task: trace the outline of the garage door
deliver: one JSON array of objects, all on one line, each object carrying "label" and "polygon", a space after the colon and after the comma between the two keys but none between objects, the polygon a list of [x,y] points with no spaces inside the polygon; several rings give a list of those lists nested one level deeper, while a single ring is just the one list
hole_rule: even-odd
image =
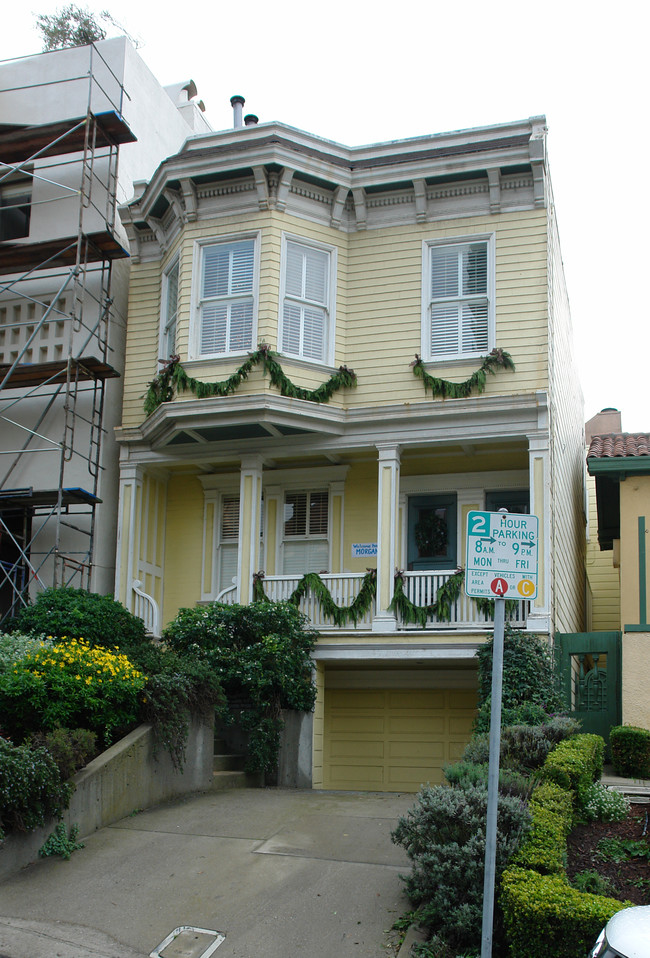
[{"label": "garage door", "polygon": [[438,784],[444,781],[442,766],[459,759],[470,737],[476,708],[476,692],[465,689],[330,689],[325,695],[324,758],[324,788],[339,789],[414,792],[424,783]]}]

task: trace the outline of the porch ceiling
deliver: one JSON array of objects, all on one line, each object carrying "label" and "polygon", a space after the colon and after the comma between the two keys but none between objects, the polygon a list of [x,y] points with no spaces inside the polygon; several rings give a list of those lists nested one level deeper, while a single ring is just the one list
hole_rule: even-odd
[{"label": "porch ceiling", "polygon": [[330,461],[334,458],[375,454],[379,445],[399,445],[404,460],[412,456],[429,456],[434,452],[456,459],[477,457],[498,447],[510,450],[517,448],[526,454],[531,437],[545,436],[547,431],[546,394],[541,393],[390,405],[346,408],[302,401],[267,393],[262,395],[171,402],[162,404],[139,428],[117,430],[118,441],[128,448],[130,460],[169,465],[192,462],[216,464],[237,461],[241,456],[256,453],[273,460],[302,460],[315,457]]}]

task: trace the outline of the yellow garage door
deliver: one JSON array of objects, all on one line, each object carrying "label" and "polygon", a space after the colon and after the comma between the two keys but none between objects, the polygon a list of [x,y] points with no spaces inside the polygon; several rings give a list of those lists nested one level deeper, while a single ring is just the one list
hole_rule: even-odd
[{"label": "yellow garage door", "polygon": [[442,766],[459,759],[470,737],[477,703],[476,691],[464,689],[330,689],[325,695],[324,758],[324,788],[339,789],[414,792],[424,783],[438,784],[444,781]]}]

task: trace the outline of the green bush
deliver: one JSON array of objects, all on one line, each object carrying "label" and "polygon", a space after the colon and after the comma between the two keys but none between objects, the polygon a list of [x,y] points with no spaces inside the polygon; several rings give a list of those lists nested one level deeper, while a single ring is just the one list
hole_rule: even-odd
[{"label": "green bush", "polygon": [[586,789],[581,798],[581,813],[586,821],[620,822],[626,818],[630,810],[630,803],[624,795],[608,788],[600,782],[595,782]]},{"label": "green bush", "polygon": [[96,734],[87,729],[72,729],[58,728],[51,732],[39,732],[32,735],[27,744],[33,748],[45,748],[53,758],[63,780],[67,780],[79,769],[84,767],[96,754]]},{"label": "green bush", "polygon": [[[501,725],[539,725],[548,720],[553,714],[563,711],[563,705],[558,686],[553,655],[547,643],[535,635],[506,626],[504,640],[503,683]],[[477,652],[479,679],[479,709],[476,725],[477,732],[489,730],[492,669],[493,639],[479,647]]]},{"label": "green bush", "polygon": [[532,817],[531,829],[514,858],[513,863],[525,868],[533,869],[542,874],[564,874],[566,857],[566,841],[572,825],[572,805],[570,793],[553,784],[547,784],[539,787],[533,794],[529,806]]},{"label": "green bush", "polygon": [[[478,764],[462,761],[451,765],[445,766],[443,770],[449,784],[455,787],[466,788],[470,786],[478,786],[487,788],[488,782],[489,764]],[[531,777],[514,769],[499,768],[499,793],[505,795],[512,795],[527,800],[533,790],[535,783]]]},{"label": "green bush", "polygon": [[627,777],[642,778],[650,778],[650,733],[647,729],[625,725],[612,728],[610,732],[610,744],[612,756],[612,761],[616,774]]},{"label": "green bush", "polygon": [[[443,786],[426,787],[419,793],[416,805],[399,822],[391,837],[394,842],[404,847],[413,864],[411,874],[404,879],[408,896],[418,910],[418,921],[433,929],[453,947],[476,947],[480,942],[482,913],[487,793],[485,787],[469,786],[465,789]],[[518,847],[529,826],[530,816],[524,802],[509,796],[499,796],[498,808],[496,868],[499,876]],[[499,925],[498,919],[495,923],[495,934],[498,939]]]},{"label": "green bush", "polygon": [[571,887],[565,879],[557,875],[541,875],[534,871],[511,867],[502,874],[500,898],[509,948],[510,958],[584,958],[600,932],[611,916],[629,904],[609,898],[585,894]]},{"label": "green bush", "polygon": [[80,589],[67,588],[47,588],[38,594],[33,604],[23,609],[10,623],[10,630],[30,633],[62,639],[66,637],[82,637],[89,645],[110,648],[117,646],[124,652],[147,641],[144,623],[110,596],[103,596]]},{"label": "green bush", "polygon": [[547,781],[552,781],[564,788],[574,792],[579,803],[591,784],[602,775],[605,743],[601,736],[583,733],[563,741],[548,755],[542,770],[542,776]]},{"label": "green bush", "polygon": [[583,893],[613,898],[618,898],[618,889],[609,881],[594,870],[586,870],[576,874],[571,882],[572,887]]},{"label": "green bush", "polygon": [[4,732],[19,744],[33,734],[58,728],[85,728],[96,732],[102,746],[109,744],[118,735],[131,728],[138,719],[146,676],[136,669],[125,655],[90,645],[81,639],[70,639],[26,654],[0,673],[0,711]]},{"label": "green bush", "polygon": [[14,662],[29,652],[33,652],[45,648],[50,648],[54,644],[54,640],[30,634],[26,635],[15,632],[8,634],[0,633],[0,672],[4,671]]},{"label": "green bush", "polygon": [[317,634],[306,625],[307,619],[292,604],[261,601],[248,606],[212,604],[198,609],[182,609],[163,633],[163,640],[177,652],[205,662],[218,674],[228,701],[228,709],[222,712],[222,720],[227,723],[238,719],[249,733],[246,767],[248,771],[273,771],[277,763],[282,708],[309,711],[313,708],[316,694],[311,657]]},{"label": "green bush", "polygon": [[0,839],[4,837],[5,830],[29,831],[44,824],[48,817],[60,816],[69,803],[72,792],[72,786],[62,781],[59,771],[52,757],[46,749],[14,744],[0,737]]},{"label": "green bush", "polygon": [[[541,767],[550,751],[561,741],[576,734],[580,727],[579,721],[561,716],[556,716],[549,721],[537,726],[517,725],[502,727],[501,732],[500,766],[531,771]],[[463,754],[463,761],[484,764],[489,761],[489,732],[474,733]]]}]

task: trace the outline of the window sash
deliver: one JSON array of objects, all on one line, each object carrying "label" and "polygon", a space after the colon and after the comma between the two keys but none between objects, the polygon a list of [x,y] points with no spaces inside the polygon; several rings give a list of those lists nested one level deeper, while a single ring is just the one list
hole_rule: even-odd
[{"label": "window sash", "polygon": [[178,309],[179,271],[180,264],[178,259],[165,274],[164,307],[164,320],[162,342],[162,351],[164,359],[170,357],[176,353],[176,336]]},{"label": "window sash", "polygon": [[429,322],[428,345],[431,358],[453,355],[472,355],[484,352],[489,349],[490,304],[489,295],[489,252],[487,240],[444,246],[429,246]]},{"label": "window sash", "polygon": [[199,336],[199,356],[243,351],[252,349],[254,311],[254,283],[255,241],[251,239],[202,246],[201,293],[199,308],[200,321]]},{"label": "window sash", "polygon": [[326,362],[329,351],[331,252],[287,240],[285,252],[284,275],[284,295],[282,307],[282,331],[281,348],[284,353],[319,362]]}]

